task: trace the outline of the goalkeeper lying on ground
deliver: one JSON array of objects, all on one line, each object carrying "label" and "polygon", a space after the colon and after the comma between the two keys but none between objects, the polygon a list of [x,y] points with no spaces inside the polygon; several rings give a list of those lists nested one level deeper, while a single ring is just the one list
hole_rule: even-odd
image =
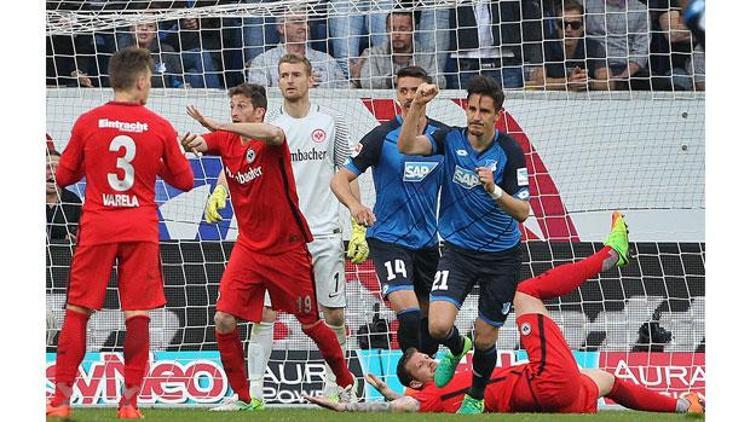
[{"label": "goalkeeper lying on ground", "polygon": [[[630,409],[655,412],[690,413],[704,413],[704,405],[695,392],[679,399],[671,398],[619,378],[603,370],[591,369],[580,370],[558,326],[550,317],[542,300],[564,296],[601,271],[628,264],[628,238],[627,227],[620,213],[615,211],[612,216],[612,227],[603,249],[584,260],[554,268],[537,277],[520,282],[514,298],[517,325],[522,347],[528,352],[529,363],[503,368],[495,368],[486,389],[485,412],[504,412],[596,413],[598,397],[606,397]],[[404,396],[394,393],[383,381],[369,374],[366,380],[380,391],[388,401],[363,403],[335,403],[320,397],[305,397],[310,401],[328,409],[340,411],[445,412],[455,413],[472,383],[472,371],[459,372],[445,387],[437,388],[433,381],[438,362],[410,347],[398,362],[397,374],[402,384],[408,387]]]}]

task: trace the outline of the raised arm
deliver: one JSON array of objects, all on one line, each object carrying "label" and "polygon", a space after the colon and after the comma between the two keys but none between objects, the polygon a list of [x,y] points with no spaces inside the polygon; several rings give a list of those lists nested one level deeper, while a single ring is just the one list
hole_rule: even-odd
[{"label": "raised arm", "polygon": [[398,140],[398,148],[401,153],[409,155],[429,155],[433,153],[433,148],[432,143],[428,137],[419,133],[419,123],[421,118],[425,115],[427,103],[437,96],[439,91],[437,85],[423,83],[418,87],[408,113],[404,120]]},{"label": "raised arm", "polygon": [[221,123],[213,119],[203,116],[195,106],[187,106],[187,114],[198,122],[207,129],[211,131],[224,131],[234,133],[243,137],[255,139],[262,141],[269,145],[281,145],[285,139],[285,134],[283,130],[276,126],[261,122],[257,123]]}]

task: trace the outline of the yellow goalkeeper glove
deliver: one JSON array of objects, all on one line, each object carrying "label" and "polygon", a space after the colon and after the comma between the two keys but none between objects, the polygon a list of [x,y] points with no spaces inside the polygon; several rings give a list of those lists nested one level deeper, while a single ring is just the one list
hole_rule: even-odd
[{"label": "yellow goalkeeper glove", "polygon": [[358,264],[366,260],[369,254],[369,247],[366,240],[366,227],[359,225],[353,217],[351,220],[352,226],[352,233],[347,252],[347,257],[351,259],[353,264]]},{"label": "yellow goalkeeper glove", "polygon": [[205,214],[205,220],[209,223],[216,223],[223,220],[218,211],[226,207],[227,192],[225,187],[222,185],[217,185],[213,192],[209,197],[206,206],[204,216]]}]

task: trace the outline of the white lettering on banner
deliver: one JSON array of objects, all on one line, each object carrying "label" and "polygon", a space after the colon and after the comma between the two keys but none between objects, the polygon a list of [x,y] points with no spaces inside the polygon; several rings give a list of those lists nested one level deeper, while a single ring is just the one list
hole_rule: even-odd
[{"label": "white lettering on banner", "polygon": [[104,206],[115,207],[139,207],[139,203],[138,199],[135,195],[119,194],[102,194],[102,202]]},{"label": "white lettering on banner", "polygon": [[[314,396],[322,393],[322,389],[326,381],[325,372],[325,364],[319,361],[307,362],[301,362],[287,361],[280,365],[271,365],[267,366],[264,377],[264,396],[268,402],[277,402],[283,404],[292,404],[305,402],[301,394],[305,394]],[[318,389],[314,386],[320,386]]]},{"label": "white lettering on banner", "polygon": [[262,167],[252,168],[245,172],[241,172],[236,174],[232,173],[229,169],[225,167],[225,169],[227,176],[235,180],[240,184],[245,184],[261,176],[262,176]]},{"label": "white lettering on banner", "polygon": [[614,375],[620,378],[631,381],[636,384],[640,384],[649,387],[657,387],[664,386],[668,387],[677,386],[681,388],[688,387],[693,387],[699,384],[702,388],[705,383],[705,369],[700,366],[694,366],[692,374],[689,374],[688,368],[683,365],[677,366],[672,365],[668,366],[635,366],[632,369],[625,360],[619,360],[614,370]]},{"label": "white lettering on banner", "polygon": [[149,130],[147,123],[138,122],[125,122],[103,118],[98,120],[98,128],[105,128],[116,129],[122,132],[141,133],[145,132]]},{"label": "white lettering on banner", "polygon": [[[183,361],[165,359],[155,361],[152,354],[149,359],[150,364],[148,373],[144,380],[138,402],[151,404],[208,403],[215,403],[226,395],[228,387],[225,374],[219,362],[203,359],[194,359]],[[80,368],[79,376],[76,380],[72,397],[72,404],[115,404],[119,402],[124,381],[124,361],[121,353],[101,353],[98,360],[90,363],[87,369]],[[54,379],[55,364],[51,362],[47,367],[47,395],[49,398],[55,389],[51,379]]]}]

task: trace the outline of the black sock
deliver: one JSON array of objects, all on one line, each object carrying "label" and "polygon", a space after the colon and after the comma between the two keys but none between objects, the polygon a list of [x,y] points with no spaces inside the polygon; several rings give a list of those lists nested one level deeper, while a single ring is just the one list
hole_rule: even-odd
[{"label": "black sock", "polygon": [[397,317],[399,324],[397,335],[398,342],[401,350],[405,352],[408,348],[413,347],[419,349],[420,345],[419,335],[420,333],[420,312],[419,308],[407,308],[397,313]]},{"label": "black sock", "polygon": [[459,334],[458,330],[454,325],[451,330],[447,336],[439,341],[442,344],[449,348],[449,349],[454,356],[460,355],[463,351],[464,343],[463,338]]},{"label": "black sock", "polygon": [[436,354],[439,348],[440,343],[429,334],[429,330],[428,317],[421,318],[420,327],[420,351],[432,357]]},{"label": "black sock", "polygon": [[483,399],[486,386],[490,379],[492,372],[495,367],[497,360],[497,351],[495,345],[486,350],[479,350],[475,349],[473,357],[473,374],[472,385],[468,393],[472,397],[479,400]]}]

